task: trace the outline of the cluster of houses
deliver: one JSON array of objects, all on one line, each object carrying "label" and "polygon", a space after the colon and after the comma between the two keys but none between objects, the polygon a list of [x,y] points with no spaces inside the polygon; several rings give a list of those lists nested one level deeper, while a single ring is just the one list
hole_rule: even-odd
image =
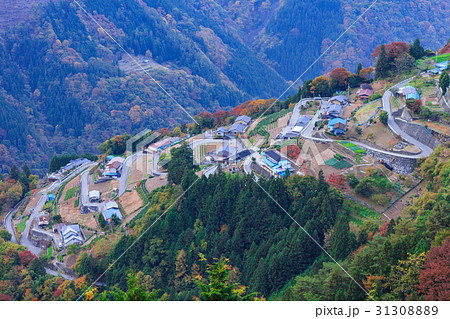
[{"label": "cluster of houses", "polygon": [[299,117],[293,127],[288,127],[282,131],[278,137],[281,138],[285,140],[300,137],[301,133],[305,128],[311,120],[311,117],[305,115],[300,117]]},{"label": "cluster of houses", "polygon": [[230,136],[239,136],[243,134],[250,125],[252,121],[252,118],[246,115],[241,115],[235,119],[235,121],[229,129],[227,129],[224,127],[219,127],[215,132],[216,135],[221,137]]},{"label": "cluster of houses", "polygon": [[48,176],[48,179],[50,182],[59,180],[61,178],[61,174],[65,174],[72,170],[90,162],[90,160],[83,158],[79,158],[77,159],[71,160],[70,162],[60,169],[57,173],[53,173]]},{"label": "cluster of houses", "polygon": [[322,120],[328,120],[328,127],[329,131],[336,135],[341,135],[345,134],[347,125],[347,120],[343,119],[344,108],[348,105],[349,101],[347,96],[343,95],[340,95],[333,97],[329,100],[326,103],[323,107],[324,111],[322,115]]}]

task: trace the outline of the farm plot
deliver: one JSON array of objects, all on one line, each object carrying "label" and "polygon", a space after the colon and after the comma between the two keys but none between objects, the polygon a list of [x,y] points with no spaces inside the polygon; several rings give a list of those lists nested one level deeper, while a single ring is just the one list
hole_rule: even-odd
[{"label": "farm plot", "polygon": [[340,142],[340,144],[346,147],[351,150],[355,153],[358,154],[366,154],[366,151],[354,144],[350,142]]},{"label": "farm plot", "polygon": [[381,106],[381,100],[378,100],[371,103],[365,105],[356,111],[354,116],[359,124],[362,124],[366,122],[376,114]]},{"label": "farm plot", "polygon": [[354,166],[345,160],[344,159],[338,160],[336,158],[332,158],[328,160],[324,163],[328,165],[336,168],[339,169],[349,168]]}]

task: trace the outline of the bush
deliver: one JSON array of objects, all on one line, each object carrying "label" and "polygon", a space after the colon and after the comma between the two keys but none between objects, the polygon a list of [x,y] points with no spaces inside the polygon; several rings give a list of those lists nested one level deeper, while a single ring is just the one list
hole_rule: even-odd
[{"label": "bush", "polygon": [[359,183],[359,181],[357,177],[353,174],[350,174],[346,176],[347,182],[348,180],[349,185],[351,188],[355,188]]},{"label": "bush", "polygon": [[62,219],[61,215],[54,215],[53,217],[52,215],[52,220],[56,223],[62,223]]},{"label": "bush", "polygon": [[10,241],[12,237],[12,236],[8,231],[4,230],[0,230],[0,238],[4,239],[6,241]]},{"label": "bush", "polygon": [[371,198],[373,201],[379,205],[383,206],[387,206],[388,205],[390,201],[388,196],[384,194],[375,194],[377,195],[372,195]]},{"label": "bush", "polygon": [[364,177],[358,184],[355,188],[356,193],[357,193],[365,197],[369,197],[376,192],[377,188],[377,182],[374,178],[370,177]]},{"label": "bush", "polygon": [[67,254],[69,255],[78,253],[80,251],[80,247],[76,244],[72,244],[68,246],[67,250]]},{"label": "bush", "polygon": [[387,125],[388,121],[388,112],[386,111],[382,111],[379,116],[380,122],[386,125]]},{"label": "bush", "polygon": [[373,101],[380,99],[382,96],[380,92],[376,92],[370,96],[369,97],[368,99],[370,102]]}]

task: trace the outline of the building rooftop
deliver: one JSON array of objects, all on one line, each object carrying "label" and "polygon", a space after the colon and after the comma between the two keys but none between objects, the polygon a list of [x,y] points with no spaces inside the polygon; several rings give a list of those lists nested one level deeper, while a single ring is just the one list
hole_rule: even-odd
[{"label": "building rooftop", "polygon": [[408,100],[409,99],[416,99],[416,100],[420,98],[419,94],[415,88],[411,86],[406,86],[402,88],[402,93],[404,97]]},{"label": "building rooftop", "polygon": [[307,116],[304,116],[300,117],[297,121],[296,125],[299,126],[306,126],[309,122],[311,119],[311,118]]},{"label": "building rooftop", "polygon": [[121,213],[119,209],[117,208],[110,208],[105,210],[104,209],[103,213],[105,220],[109,220],[110,219],[114,216],[116,216],[120,221],[123,218]]},{"label": "building rooftop", "polygon": [[242,123],[235,123],[231,126],[230,130],[231,132],[235,132],[242,133],[245,131],[246,127],[246,125]]},{"label": "building rooftop", "polygon": [[276,152],[272,150],[271,150],[264,152],[264,155],[271,160],[277,163],[280,162],[281,158],[281,155]]},{"label": "building rooftop", "polygon": [[235,119],[235,122],[241,121],[246,123],[247,124],[251,122],[252,118],[246,115],[242,115],[240,116]]},{"label": "building rooftop", "polygon": [[331,98],[330,98],[329,102],[332,102],[337,101],[343,103],[349,102],[348,101],[348,97],[344,95],[337,95],[339,96],[335,96]]},{"label": "building rooftop", "polygon": [[219,127],[216,131],[216,132],[221,133],[227,133],[230,131],[224,127]]}]

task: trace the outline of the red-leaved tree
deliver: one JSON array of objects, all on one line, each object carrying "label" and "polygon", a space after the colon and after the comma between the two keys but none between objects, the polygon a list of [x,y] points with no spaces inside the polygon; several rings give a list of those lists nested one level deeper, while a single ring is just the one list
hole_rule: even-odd
[{"label": "red-leaved tree", "polygon": [[427,255],[423,270],[420,272],[419,281],[417,288],[427,301],[449,301],[450,299],[450,238],[449,237],[441,247],[435,247],[431,248]]}]

